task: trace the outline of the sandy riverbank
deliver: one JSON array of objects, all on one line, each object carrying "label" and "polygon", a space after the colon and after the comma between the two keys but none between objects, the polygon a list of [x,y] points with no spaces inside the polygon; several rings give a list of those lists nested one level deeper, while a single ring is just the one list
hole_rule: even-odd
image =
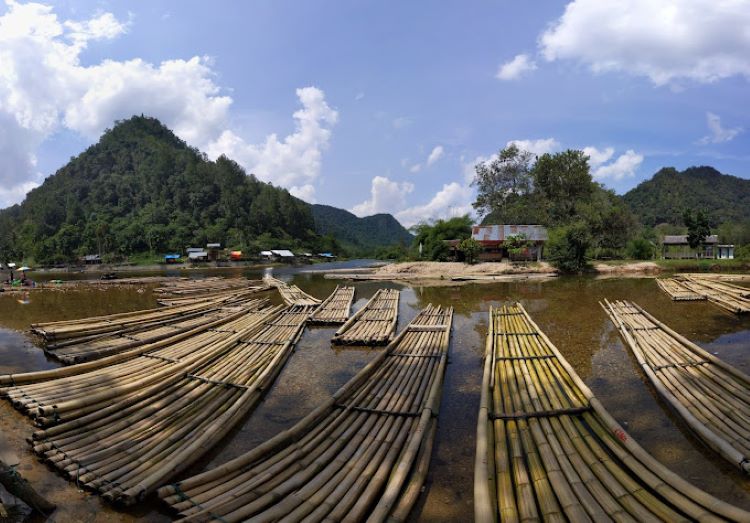
[{"label": "sandy riverbank", "polygon": [[[545,262],[522,264],[515,264],[507,262],[488,262],[471,265],[454,262],[402,262],[385,265],[381,267],[355,270],[348,269],[326,271],[325,277],[329,279],[411,281],[451,284],[466,281],[505,281],[531,279],[543,279],[557,276],[559,272],[550,264]],[[654,262],[636,262],[617,265],[596,264],[593,268],[596,273],[607,276],[657,274],[663,270]]]}]

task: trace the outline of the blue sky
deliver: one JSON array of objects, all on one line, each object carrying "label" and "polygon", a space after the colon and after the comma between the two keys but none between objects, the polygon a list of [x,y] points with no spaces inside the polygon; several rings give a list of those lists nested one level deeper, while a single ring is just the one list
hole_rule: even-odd
[{"label": "blue sky", "polygon": [[750,42],[744,34],[750,25],[750,2],[703,0],[635,0],[625,1],[577,0],[573,2],[334,2],[330,1],[196,2],[144,2],[68,1],[49,4],[8,3],[0,8],[0,131],[0,206],[18,202],[27,191],[92,143],[116,119],[142,113],[158,117],[189,142],[214,157],[225,153],[265,180],[281,185],[307,200],[350,209],[361,215],[390,211],[406,224],[470,211],[474,193],[469,184],[472,167],[514,140],[535,153],[585,147],[597,179],[622,194],[664,166],[713,165],[724,173],[750,178],[748,83],[750,76]]}]

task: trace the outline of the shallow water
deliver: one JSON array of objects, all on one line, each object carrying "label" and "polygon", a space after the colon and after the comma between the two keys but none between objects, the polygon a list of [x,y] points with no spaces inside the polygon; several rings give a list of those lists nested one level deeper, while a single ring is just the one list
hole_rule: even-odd
[{"label": "shallow water", "polygon": [[[744,371],[750,373],[750,318],[733,316],[706,302],[673,302],[658,289],[653,279],[602,279],[572,277],[540,282],[473,284],[451,287],[426,287],[384,282],[356,282],[355,309],[362,306],[379,287],[401,288],[399,330],[429,303],[454,306],[455,310],[451,346],[440,411],[437,439],[424,491],[411,517],[415,521],[466,521],[472,519],[474,442],[481,376],[481,363],[489,307],[510,300],[520,301],[617,420],[624,425],[633,437],[659,460],[692,483],[729,502],[750,509],[750,482],[697,440],[656,395],[598,303],[603,298],[633,300],[680,333]],[[343,384],[375,354],[373,350],[332,348],[329,341],[336,328],[308,328],[290,359],[262,403],[233,433],[184,475],[190,475],[233,458],[295,423]],[[0,430],[22,457],[21,471],[38,487],[61,505],[51,521],[162,521],[168,518],[153,501],[132,512],[116,512],[94,496],[80,491],[35,460],[23,440],[32,430],[31,423],[4,403],[0,404]],[[30,294],[31,303],[22,306],[15,297],[0,295],[0,327],[23,330],[29,323],[144,308],[155,304],[150,288],[119,287],[107,290],[38,291]],[[14,372],[54,367],[24,334],[0,329],[0,372]],[[322,275],[288,268],[274,270],[275,276],[291,281],[313,295],[324,299],[340,281],[323,279]],[[223,270],[216,274],[259,277],[261,271]]]}]

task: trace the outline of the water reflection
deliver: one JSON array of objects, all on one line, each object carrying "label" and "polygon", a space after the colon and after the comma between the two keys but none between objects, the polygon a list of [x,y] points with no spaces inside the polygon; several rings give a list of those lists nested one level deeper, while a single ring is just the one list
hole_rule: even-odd
[{"label": "water reflection", "polygon": [[[615,329],[597,303],[605,298],[633,300],[682,334],[746,372],[750,372],[750,318],[733,316],[706,302],[675,303],[668,299],[650,278],[623,279],[561,278],[550,281],[532,281],[435,287],[386,282],[356,282],[355,310],[360,307],[381,287],[401,289],[399,330],[429,303],[455,307],[451,347],[440,412],[438,435],[425,491],[411,518],[416,521],[466,521],[472,517],[474,440],[481,378],[481,364],[489,307],[507,301],[520,301],[613,415],[625,425],[638,442],[670,468],[698,486],[727,501],[750,509],[750,482],[699,442],[659,399],[645,379]],[[187,474],[191,474],[235,457],[297,422],[363,367],[379,350],[333,348],[330,343],[335,327],[309,327],[275,383],[253,414]],[[23,306],[0,295],[0,326],[13,329],[26,329],[29,323],[144,308],[155,305],[149,288],[139,294],[135,288],[117,287],[103,291],[35,291],[29,305]],[[0,372],[54,367],[19,333],[0,333]],[[274,276],[297,285],[317,298],[325,298],[341,281],[289,268],[274,269]],[[12,413],[14,437],[19,441],[31,430],[29,422]],[[144,520],[164,518],[149,504],[136,514],[116,515]],[[262,269],[217,272],[221,274],[261,278]],[[86,496],[74,493],[65,501],[70,505],[91,506]],[[63,479],[56,478],[56,488],[73,490]],[[42,481],[53,473],[43,470],[36,478]],[[112,514],[110,508],[97,504],[103,514]],[[0,416],[10,412],[6,405],[1,405]]]}]

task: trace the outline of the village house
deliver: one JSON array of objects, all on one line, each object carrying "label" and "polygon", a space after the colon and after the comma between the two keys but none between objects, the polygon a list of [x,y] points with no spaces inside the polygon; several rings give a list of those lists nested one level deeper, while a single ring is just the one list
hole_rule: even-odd
[{"label": "village house", "polygon": [[[482,249],[476,258],[480,261],[502,261],[503,259],[533,261],[541,261],[543,254],[543,248],[548,236],[546,228],[540,225],[474,225],[472,229],[472,238],[479,243]],[[461,240],[447,240],[446,243],[449,247],[455,259],[463,259],[457,247]],[[508,244],[511,238],[523,240],[527,245],[515,253]]]},{"label": "village house", "polygon": [[713,235],[707,236],[701,245],[696,249],[692,249],[689,245],[686,235],[667,235],[663,237],[662,246],[662,258],[665,259],[734,259],[734,245],[728,244],[719,244],[718,235]]}]

